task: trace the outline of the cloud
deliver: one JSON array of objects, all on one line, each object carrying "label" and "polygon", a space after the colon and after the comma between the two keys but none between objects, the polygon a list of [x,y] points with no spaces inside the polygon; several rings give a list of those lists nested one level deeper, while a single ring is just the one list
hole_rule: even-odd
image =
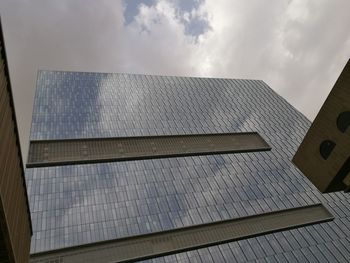
[{"label": "cloud", "polygon": [[[257,0],[248,2],[220,0],[222,1],[200,1],[195,10],[207,23],[210,29],[200,34],[197,41],[186,35],[186,26],[176,14],[177,7],[166,1],[159,1],[153,5],[143,7],[135,18],[135,22],[129,25],[129,30],[133,32],[147,28],[147,33],[131,34],[130,39],[140,39],[142,44],[134,48],[138,50],[137,55],[132,60],[143,71],[149,73],[173,74],[237,78],[256,78],[265,80],[270,86],[312,120],[321,106],[350,55],[350,31],[346,25],[350,22],[346,11],[350,4],[343,0],[331,1],[271,1],[268,6],[263,2]],[[154,63],[149,62],[153,58]]]},{"label": "cloud", "polygon": [[200,1],[191,1],[149,0],[143,3],[138,2],[132,6],[125,1],[64,0],[60,1],[28,0],[3,0],[0,4],[11,75],[23,149],[26,156],[36,75],[37,69],[54,69],[84,71],[120,72],[193,76],[261,79],[305,114],[308,118],[313,119],[350,56],[350,18],[347,11],[350,7],[349,0],[273,0],[268,3],[259,0],[243,1],[234,0]]}]

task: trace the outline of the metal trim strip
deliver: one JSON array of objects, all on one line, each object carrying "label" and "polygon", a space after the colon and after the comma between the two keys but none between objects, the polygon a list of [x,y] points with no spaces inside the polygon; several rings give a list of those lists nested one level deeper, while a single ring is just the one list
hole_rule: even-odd
[{"label": "metal trim strip", "polygon": [[268,151],[272,149],[263,138],[256,132],[249,132],[247,133],[229,133],[207,134],[174,135],[154,136],[125,137],[107,138],[77,139],[59,140],[31,141],[28,156],[27,168],[79,164],[125,161],[148,159],[178,157],[202,155],[237,153],[263,151]]},{"label": "metal trim strip", "polygon": [[112,240],[72,247],[38,253],[31,255],[31,262],[36,263],[58,258],[62,259],[65,263],[76,262],[133,262],[192,250],[235,241],[304,226],[319,223],[330,221],[334,219],[331,213],[321,204],[317,204],[309,206],[282,210],[233,219],[210,223],[181,228]]}]

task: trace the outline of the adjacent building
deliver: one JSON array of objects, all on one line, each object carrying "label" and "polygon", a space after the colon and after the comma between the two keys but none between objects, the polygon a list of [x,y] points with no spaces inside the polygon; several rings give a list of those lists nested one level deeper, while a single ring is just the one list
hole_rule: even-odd
[{"label": "adjacent building", "polygon": [[23,263],[28,262],[31,236],[32,232],[28,201],[27,197],[23,165],[16,119],[9,74],[7,63],[4,40],[2,32],[1,21],[0,22],[0,262],[5,263]]},{"label": "adjacent building", "polygon": [[[145,259],[156,262],[347,262],[350,257],[350,196],[341,192],[323,194],[292,164],[291,160],[311,124],[309,120],[260,80],[200,78],[104,73],[41,71],[38,74],[31,133],[31,142],[26,177],[33,228],[31,251],[33,262],[98,262],[111,261],[110,254],[126,254],[125,259]],[[241,217],[256,218],[267,213],[286,211],[292,216],[299,209],[317,208],[321,202],[335,216],[333,221],[317,209],[320,224],[308,225],[317,221],[306,218],[314,213],[309,210],[297,216],[307,226],[290,229],[294,222],[288,214],[285,220],[260,220],[252,233],[250,227],[234,228]],[[238,238],[231,242],[220,242],[219,237],[237,229],[251,238]],[[199,234],[209,230],[223,222],[231,225],[220,225],[210,238]],[[283,231],[265,230],[272,226],[269,222],[290,224],[280,227]],[[220,137],[208,138],[213,135],[228,136],[232,143],[229,149]],[[197,249],[178,249],[187,241]],[[176,239],[177,230],[191,231]],[[152,251],[158,251],[161,257],[152,258]],[[140,251],[145,254],[139,257],[131,257]],[[246,136],[237,141],[237,134]],[[191,134],[193,140],[182,137]],[[159,138],[164,141],[151,141]],[[174,254],[174,250],[183,252]]]},{"label": "adjacent building", "polygon": [[293,161],[297,166],[313,183],[321,192],[350,191],[350,60],[346,65],[326,100],[293,159]]}]

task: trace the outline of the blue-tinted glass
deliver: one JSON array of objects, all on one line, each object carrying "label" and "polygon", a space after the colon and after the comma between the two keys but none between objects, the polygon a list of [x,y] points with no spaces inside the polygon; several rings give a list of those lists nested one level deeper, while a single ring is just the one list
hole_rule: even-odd
[{"label": "blue-tinted glass", "polygon": [[[290,161],[310,125],[306,118],[275,93],[263,81],[147,76],[140,75],[39,71],[34,107],[31,136],[32,140],[174,134],[258,131],[272,147],[271,152],[261,152],[125,162],[27,169],[26,176],[34,231],[31,252],[36,252],[170,229],[311,204],[324,201],[338,218],[334,222],[266,236],[166,257],[154,262],[221,262],[238,262],[266,258],[266,262],[299,260],[324,260],[331,258],[330,253],[337,259],[348,258],[350,243],[349,238],[350,196],[341,193],[321,195],[294,166]],[[317,247],[324,243],[328,252],[322,251]],[[335,247],[327,248],[333,242],[337,242]],[[315,256],[308,256],[314,252]]]}]

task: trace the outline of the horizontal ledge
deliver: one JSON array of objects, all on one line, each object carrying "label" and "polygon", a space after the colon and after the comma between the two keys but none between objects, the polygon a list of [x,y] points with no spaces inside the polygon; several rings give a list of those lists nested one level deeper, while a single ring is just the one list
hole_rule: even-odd
[{"label": "horizontal ledge", "polygon": [[112,240],[72,247],[33,254],[31,256],[31,262],[41,262],[44,260],[54,260],[61,257],[65,263],[74,262],[131,262],[153,258],[206,247],[240,240],[243,239],[295,228],[312,224],[329,221],[334,219],[331,213],[321,204],[317,204],[309,206],[282,210],[235,219],[221,221],[164,231]]},{"label": "horizontal ledge", "polygon": [[238,153],[262,151],[268,151],[272,149],[263,138],[256,132],[249,132],[247,133],[229,133],[207,134],[173,135],[132,137],[101,138],[83,139],[54,140],[32,141],[30,143],[27,168],[79,164],[84,164],[106,162],[112,162],[136,160],[178,157],[204,155]]}]

